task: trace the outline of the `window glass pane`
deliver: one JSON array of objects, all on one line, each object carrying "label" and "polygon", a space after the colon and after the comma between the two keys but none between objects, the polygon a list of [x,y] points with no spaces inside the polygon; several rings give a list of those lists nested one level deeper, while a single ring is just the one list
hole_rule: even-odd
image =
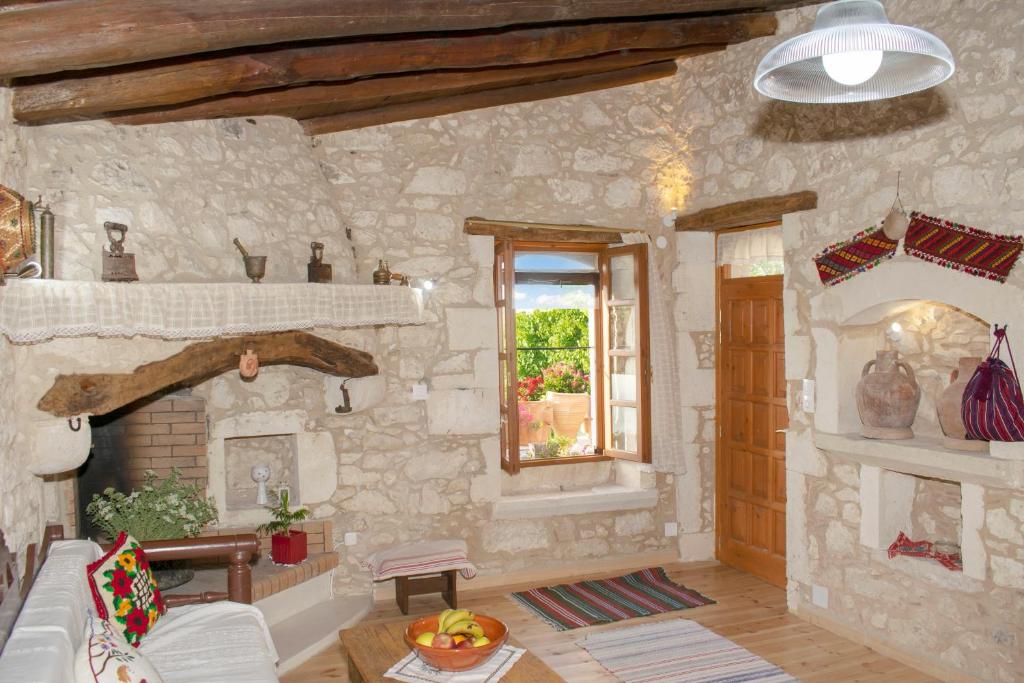
[{"label": "window glass pane", "polygon": [[637,409],[633,407],[611,406],[611,421],[612,449],[637,453]]},{"label": "window glass pane", "polygon": [[609,318],[610,328],[609,332],[610,348],[614,350],[631,349],[636,348],[635,343],[635,306],[615,306],[609,307]]},{"label": "window glass pane", "polygon": [[610,360],[610,391],[612,400],[636,401],[636,358],[630,357],[612,356]]},{"label": "window glass pane", "polygon": [[592,252],[516,252],[514,268],[518,272],[596,272],[598,255]]},{"label": "window glass pane", "polygon": [[611,293],[612,299],[635,299],[636,293],[634,272],[635,270],[634,257],[628,254],[613,256],[610,260]]},{"label": "window glass pane", "polygon": [[777,227],[722,233],[718,237],[718,265],[730,265],[729,277],[752,277],[783,274],[784,270],[783,257],[783,242],[781,225]]}]

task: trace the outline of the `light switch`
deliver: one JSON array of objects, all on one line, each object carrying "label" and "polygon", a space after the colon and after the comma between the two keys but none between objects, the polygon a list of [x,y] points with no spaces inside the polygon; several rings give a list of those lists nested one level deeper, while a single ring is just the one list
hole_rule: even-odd
[{"label": "light switch", "polygon": [[818,607],[825,609],[827,609],[829,605],[829,592],[828,588],[820,585],[812,584],[812,603]]},{"label": "light switch", "polygon": [[666,522],[664,526],[665,532],[665,537],[674,537],[678,536],[678,523],[674,522]]},{"label": "light switch", "polygon": [[418,383],[413,385],[412,390],[412,399],[418,401],[423,401],[427,400],[429,393],[428,388],[426,383]]},{"label": "light switch", "polygon": [[800,405],[801,410],[806,413],[815,413],[815,381],[812,379],[802,379],[802,387]]},{"label": "light switch", "polygon": [[344,536],[344,542],[346,546],[353,546],[357,544],[358,540],[358,534],[355,532],[346,532]]}]

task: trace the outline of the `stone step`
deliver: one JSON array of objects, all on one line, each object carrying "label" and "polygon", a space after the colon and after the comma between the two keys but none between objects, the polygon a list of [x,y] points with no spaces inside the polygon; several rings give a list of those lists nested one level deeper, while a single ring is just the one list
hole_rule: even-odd
[{"label": "stone step", "polygon": [[271,626],[270,631],[279,656],[278,673],[282,675],[302,664],[315,654],[338,641],[338,631],[355,626],[373,607],[372,595],[367,595],[336,597],[307,608],[292,616]]}]

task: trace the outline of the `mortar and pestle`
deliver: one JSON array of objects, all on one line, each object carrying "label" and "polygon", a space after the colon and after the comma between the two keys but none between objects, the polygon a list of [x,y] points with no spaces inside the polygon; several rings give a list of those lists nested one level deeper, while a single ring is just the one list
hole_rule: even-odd
[{"label": "mortar and pestle", "polygon": [[267,256],[250,256],[237,237],[232,241],[242,255],[246,276],[250,278],[253,283],[259,283],[266,273],[266,264]]}]

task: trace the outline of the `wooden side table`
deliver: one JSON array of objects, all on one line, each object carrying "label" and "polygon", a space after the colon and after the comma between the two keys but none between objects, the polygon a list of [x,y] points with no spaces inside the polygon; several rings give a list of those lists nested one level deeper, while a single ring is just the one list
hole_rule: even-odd
[{"label": "wooden side table", "polygon": [[[384,677],[384,673],[411,651],[404,641],[404,631],[408,623],[407,619],[388,622],[363,625],[340,631],[339,637],[348,662],[348,670],[351,683],[392,683]],[[502,679],[502,683],[559,683],[564,680],[532,653],[528,649]],[[520,647],[524,647],[510,636],[508,643]]]},{"label": "wooden side table", "polygon": [[402,614],[407,615],[409,611],[409,596],[431,594],[440,592],[448,605],[454,610],[457,606],[457,578],[458,570],[448,570],[440,573],[426,574],[394,577],[396,590],[396,600]]}]

